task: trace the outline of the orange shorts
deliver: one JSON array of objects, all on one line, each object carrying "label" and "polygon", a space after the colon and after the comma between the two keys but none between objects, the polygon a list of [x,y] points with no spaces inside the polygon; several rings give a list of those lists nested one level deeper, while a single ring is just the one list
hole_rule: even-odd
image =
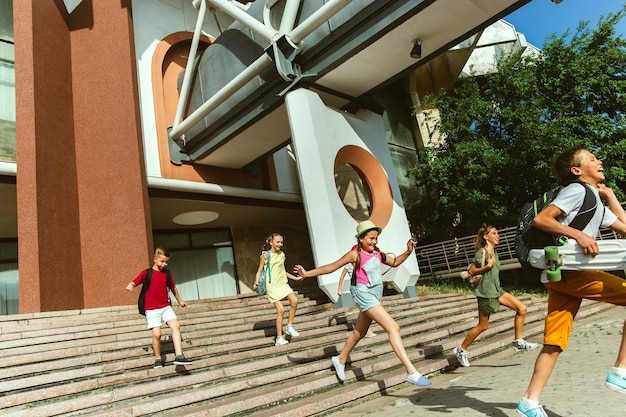
[{"label": "orange shorts", "polygon": [[548,289],[548,314],[545,320],[544,344],[559,346],[563,351],[567,346],[572,328],[573,321],[584,298],[596,301],[600,301],[622,306],[626,305],[626,281],[612,274],[602,271],[566,271],[562,280],[558,282],[549,282],[544,284]]}]

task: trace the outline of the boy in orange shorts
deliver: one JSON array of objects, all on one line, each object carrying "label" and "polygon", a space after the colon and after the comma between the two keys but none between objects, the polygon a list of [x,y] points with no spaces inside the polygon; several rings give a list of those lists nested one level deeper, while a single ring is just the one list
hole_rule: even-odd
[{"label": "boy in orange shorts", "polygon": [[[605,179],[602,162],[584,147],[580,146],[565,151],[556,159],[553,169],[558,179],[563,184],[570,182],[561,191],[552,203],[538,214],[533,221],[533,226],[541,230],[560,236],[565,236],[576,241],[586,255],[593,256],[598,253],[597,235],[600,227],[608,227],[619,234],[626,235],[626,214],[613,191],[602,183]],[[621,278],[603,271],[581,271],[562,271],[563,279],[557,282],[548,282],[544,271],[542,281],[548,290],[548,313],[545,320],[544,345],[536,360],[532,377],[526,392],[518,404],[517,410],[520,415],[530,417],[548,417],[545,411],[539,403],[539,398],[556,364],[559,355],[567,346],[574,319],[583,298],[619,305],[626,305],[626,289]],[[625,320],[619,352],[614,366],[609,372],[606,379],[606,386],[619,392],[626,393],[626,322]],[[595,213],[587,225],[581,231],[568,226],[582,206],[587,188],[592,191],[596,199]],[[601,196],[607,201],[607,206],[602,205]],[[573,180],[584,182],[587,186]]]}]

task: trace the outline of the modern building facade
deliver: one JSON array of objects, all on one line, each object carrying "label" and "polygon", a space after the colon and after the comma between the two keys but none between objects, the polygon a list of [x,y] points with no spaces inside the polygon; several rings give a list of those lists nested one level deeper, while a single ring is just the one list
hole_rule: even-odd
[{"label": "modern building facade", "polygon": [[[0,1],[0,275],[0,313],[6,314],[102,307],[135,303],[136,294],[127,294],[123,287],[151,262],[154,245],[166,245],[173,250],[171,268],[183,297],[188,300],[228,296],[251,291],[261,245],[271,232],[283,233],[288,264],[314,265],[315,246],[326,243],[313,238],[301,187],[317,187],[316,183],[302,183],[291,139],[283,97],[270,88],[265,95],[247,101],[253,92],[218,110],[214,124],[194,125],[196,141],[169,134],[179,111],[179,100],[186,83],[207,93],[212,79],[225,84],[224,68],[205,58],[190,77],[185,76],[191,51],[201,60],[218,49],[221,37],[237,28],[249,41],[257,32],[244,30],[228,8],[247,12],[260,24],[271,26],[293,7],[284,1],[242,3],[233,1],[143,0],[99,1],[87,0]],[[430,138],[425,122],[414,113],[425,93],[451,85],[462,72],[484,29],[528,1],[433,0],[400,2],[334,1],[296,2],[294,24],[302,24],[325,4],[354,8],[364,24],[330,34],[337,39],[322,51],[285,47],[272,53],[272,64],[256,75],[263,82],[276,79],[275,55],[286,52],[285,63],[304,70],[274,87],[291,91],[302,87],[318,95],[328,107],[355,114],[360,108],[380,115],[394,172],[401,194],[411,192],[406,170],[415,163],[415,150]],[[355,223],[371,216],[371,191],[359,170],[347,163],[335,167],[336,196]],[[194,95],[181,106],[185,117],[212,97]],[[295,289],[324,297],[315,280],[294,285]],[[193,44],[201,7],[207,8],[197,44]],[[230,43],[232,56],[250,58],[237,49],[246,41]],[[336,30],[330,16],[321,24]],[[381,20],[366,26],[368,15]],[[304,37],[303,44],[325,41]]]}]

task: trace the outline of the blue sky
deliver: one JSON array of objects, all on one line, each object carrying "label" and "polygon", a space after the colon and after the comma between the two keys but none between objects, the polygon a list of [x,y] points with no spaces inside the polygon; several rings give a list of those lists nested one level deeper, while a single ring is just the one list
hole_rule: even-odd
[{"label": "blue sky", "polygon": [[[502,19],[514,25],[517,31],[524,34],[528,42],[539,48],[543,47],[546,37],[554,33],[561,36],[569,27],[571,32],[575,32],[580,21],[590,21],[590,27],[595,27],[599,20],[600,16],[623,9],[626,0],[562,0],[561,4],[556,4],[549,0],[534,0]],[[626,17],[618,23],[617,29],[622,35],[626,35]]]}]

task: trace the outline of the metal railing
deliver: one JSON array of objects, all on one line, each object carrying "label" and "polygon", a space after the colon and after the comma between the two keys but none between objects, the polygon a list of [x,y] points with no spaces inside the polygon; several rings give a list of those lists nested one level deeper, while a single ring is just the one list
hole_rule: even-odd
[{"label": "metal railing", "polygon": [[[455,277],[465,270],[475,255],[474,236],[467,236],[417,247],[416,252],[421,277]],[[516,226],[499,230],[500,241],[496,249],[500,262],[500,270],[520,269],[521,265],[516,256],[515,244]],[[597,239],[620,239],[625,238],[609,229],[601,229]]]}]

